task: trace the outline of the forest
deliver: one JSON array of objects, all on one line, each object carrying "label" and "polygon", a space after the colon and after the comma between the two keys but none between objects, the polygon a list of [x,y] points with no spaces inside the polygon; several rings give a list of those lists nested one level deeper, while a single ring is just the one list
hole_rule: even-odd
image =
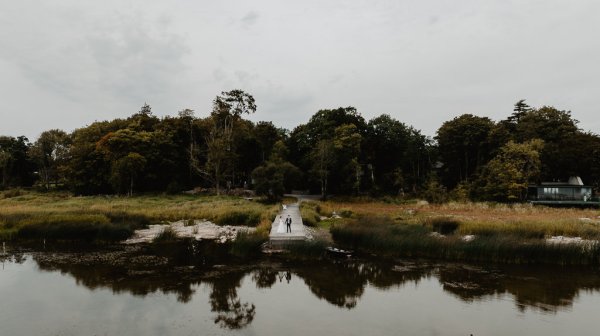
[{"label": "forest", "polygon": [[251,190],[272,200],[279,200],[284,193],[294,190],[323,195],[355,195],[407,197],[419,197],[438,203],[450,200],[519,202],[527,199],[527,185],[544,181],[564,181],[570,176],[580,176],[587,186],[600,187],[600,136],[581,129],[569,111],[560,110],[550,106],[531,107],[523,100],[508,108],[506,119],[497,121],[471,114],[464,114],[442,123],[433,138],[385,113],[368,121],[353,106],[319,110],[306,123],[289,130],[281,128],[268,121],[253,122],[245,118],[256,111],[257,105],[252,95],[241,90],[231,90],[216,96],[207,117],[199,117],[193,110],[185,109],[172,116],[156,117],[147,103],[128,118],[96,122],[68,133],[59,129],[46,130],[33,142],[25,137],[0,136],[0,189],[33,188],[44,190],[68,190],[77,195],[159,193],[178,193],[193,189],[214,194],[228,194]]}]

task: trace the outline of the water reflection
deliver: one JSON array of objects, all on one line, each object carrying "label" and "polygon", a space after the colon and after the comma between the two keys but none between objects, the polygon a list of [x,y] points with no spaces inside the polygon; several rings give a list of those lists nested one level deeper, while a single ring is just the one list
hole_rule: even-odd
[{"label": "water reflection", "polygon": [[27,257],[24,253],[8,253],[4,252],[3,254],[0,254],[0,263],[1,261],[3,265],[3,267],[5,263],[9,263],[22,264],[26,261]]},{"label": "water reflection", "polygon": [[445,291],[451,293],[464,301],[469,302],[503,294],[509,294],[513,296],[517,308],[522,312],[528,308],[549,313],[553,313],[570,308],[581,291],[600,291],[600,275],[597,270],[581,268],[563,269],[559,267],[513,267],[507,266],[501,269],[488,269],[464,265],[446,265],[437,268],[437,275]]},{"label": "water reflection", "polygon": [[276,282],[278,277],[280,282],[281,282],[284,276],[278,271],[272,268],[261,267],[256,270],[252,273],[252,279],[258,288],[271,288]]},{"label": "water reflection", "polygon": [[[115,293],[130,293],[137,296],[144,296],[156,292],[175,294],[179,302],[188,303],[193,297],[196,289],[203,283],[210,290],[208,303],[214,315],[213,322],[225,329],[241,329],[252,323],[256,314],[256,304],[238,295],[244,279],[251,279],[257,288],[268,289],[277,284],[283,286],[293,283],[292,278],[299,278],[315,296],[339,308],[351,310],[358,306],[367,286],[386,290],[411,284],[416,286],[425,279],[436,278],[445,292],[465,302],[489,300],[501,295],[512,295],[517,308],[522,311],[529,309],[551,313],[570,308],[581,291],[600,291],[600,276],[596,270],[586,269],[565,269],[537,267],[487,267],[453,263],[442,264],[408,261],[400,261],[393,263],[380,263],[357,260],[327,260],[311,262],[295,263],[269,259],[251,264],[228,261],[218,254],[204,255],[202,249],[185,247],[161,252],[154,247],[132,248],[80,253],[68,252],[35,252],[30,254],[41,271],[66,273],[76,279],[77,284],[90,289],[109,288]],[[3,257],[2,262],[23,263],[26,255],[13,253]]]},{"label": "water reflection", "polygon": [[246,271],[237,271],[229,273],[225,276],[217,278],[210,278],[204,281],[211,285],[211,292],[209,296],[210,300],[211,311],[218,313],[214,321],[222,327],[233,329],[239,329],[244,327],[251,323],[254,318],[256,308],[254,304],[246,302],[242,303],[238,297],[237,290],[241,285],[241,280],[246,276]]}]

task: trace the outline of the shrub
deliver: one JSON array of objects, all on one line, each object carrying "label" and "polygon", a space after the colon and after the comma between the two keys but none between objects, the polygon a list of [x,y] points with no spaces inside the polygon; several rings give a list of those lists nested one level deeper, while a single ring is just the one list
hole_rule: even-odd
[{"label": "shrub", "polygon": [[301,259],[308,258],[310,259],[322,257],[324,255],[325,249],[328,245],[326,241],[320,240],[312,240],[300,242],[295,243],[287,245],[286,247],[292,257]]},{"label": "shrub", "polygon": [[443,235],[449,235],[454,233],[458,228],[460,224],[458,221],[449,217],[435,217],[427,220],[426,224],[431,227],[432,231],[439,233]]},{"label": "shrub", "polygon": [[261,219],[261,213],[249,210],[244,212],[239,211],[235,211],[227,212],[220,214],[215,220],[216,224],[221,225],[230,225],[234,226],[241,225],[251,226],[255,226],[259,224]]},{"label": "shrub", "polygon": [[304,225],[312,227],[315,227],[320,221],[320,216],[315,210],[308,208],[303,208],[300,210],[302,219]]},{"label": "shrub", "polygon": [[303,222],[304,225],[312,227],[315,227],[321,220],[319,212],[321,209],[319,204],[315,202],[311,201],[302,202],[300,206],[300,211]]},{"label": "shrub", "polygon": [[118,212],[110,212],[106,213],[106,217],[107,216],[111,223],[131,226],[131,227],[136,229],[144,227],[150,224],[151,220],[146,216],[142,214],[136,213],[129,213],[122,211]]},{"label": "shrub", "polygon": [[339,214],[339,216],[346,218],[350,218],[353,214],[353,212],[351,210],[347,209],[341,209],[338,214]]},{"label": "shrub", "polygon": [[178,240],[178,238],[175,231],[169,226],[167,226],[153,239],[153,243],[163,243],[172,242]]},{"label": "shrub", "polygon": [[237,236],[235,240],[232,244],[230,251],[231,254],[237,257],[246,258],[259,255],[261,252],[262,244],[268,240],[267,235],[261,233],[255,232],[251,233],[243,232],[238,232]]},{"label": "shrub", "polygon": [[6,198],[11,198],[21,196],[25,193],[20,189],[18,188],[14,189],[10,189],[3,192],[2,197],[8,199]]},{"label": "shrub", "polygon": [[49,221],[26,225],[19,228],[17,232],[17,237],[24,239],[34,239],[67,240],[72,241],[76,240],[93,241],[119,241],[130,237],[133,232],[131,228],[113,224],[108,222],[105,217],[95,216],[96,217],[78,218],[74,220],[55,218]]},{"label": "shrub", "polygon": [[[468,242],[462,240],[458,237],[435,237],[430,235],[429,225],[394,224],[390,219],[369,216],[355,220],[348,220],[343,224],[332,227],[331,231],[333,239],[340,244],[353,248],[354,250],[394,257],[414,257],[507,263],[533,264],[537,263],[554,264],[600,264],[600,242],[583,245],[571,244],[548,244],[542,239],[525,235],[507,234],[498,233],[480,236],[473,240]],[[450,230],[457,224],[442,218],[436,220],[439,230]]]}]

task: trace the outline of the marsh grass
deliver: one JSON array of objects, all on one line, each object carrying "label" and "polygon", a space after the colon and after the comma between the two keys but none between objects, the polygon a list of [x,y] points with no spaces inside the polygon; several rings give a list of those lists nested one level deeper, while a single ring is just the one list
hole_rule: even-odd
[{"label": "marsh grass", "polygon": [[143,227],[149,224],[184,219],[206,219],[221,225],[243,225],[254,226],[261,225],[277,211],[277,205],[266,205],[244,199],[232,197],[177,195],[148,195],[132,197],[95,196],[87,197],[76,197],[64,192],[48,193],[23,192],[21,195],[9,198],[0,199],[0,239],[34,239],[38,238],[57,239],[78,239],[75,232],[80,228],[86,239],[93,237],[103,240],[119,240],[128,233],[130,235],[135,229]]},{"label": "marsh grass", "polygon": [[[392,203],[377,201],[366,202],[362,199],[350,200],[346,198],[343,202],[337,201],[328,201],[319,203],[319,208],[339,212],[343,208],[352,211],[352,217],[367,216],[385,216],[396,219],[408,224],[423,225],[432,228],[436,221],[453,221],[459,223],[456,232],[463,235],[470,234],[489,236],[496,234],[505,235],[513,235],[534,238],[559,235],[577,237],[581,237],[585,239],[600,239],[600,209],[555,208],[536,206],[525,204],[474,203],[468,202],[464,203],[452,202],[438,205],[414,202]],[[447,227],[439,227],[437,231],[451,229]],[[590,220],[581,220],[585,218]]]},{"label": "marsh grass", "polygon": [[257,210],[251,210],[247,209],[246,211],[240,211],[236,210],[229,212],[225,212],[218,215],[215,219],[216,224],[223,225],[235,225],[256,226],[260,222],[261,216],[261,212]]},{"label": "marsh grass", "polygon": [[329,245],[326,241],[318,239],[310,240],[298,242],[293,243],[286,246],[288,253],[286,257],[294,259],[311,259],[320,258],[324,256],[325,252],[325,248]]},{"label": "marsh grass", "polygon": [[300,212],[302,219],[304,225],[312,227],[316,227],[321,220],[320,207],[319,203],[311,201],[307,201],[300,204]]},{"label": "marsh grass", "polygon": [[263,243],[265,243],[268,239],[268,235],[258,231],[250,233],[242,232],[238,232],[236,239],[231,243],[230,253],[234,256],[241,258],[249,258],[258,256],[261,252]]},{"label": "marsh grass", "polygon": [[503,221],[493,220],[485,222],[474,220],[466,220],[460,224],[459,234],[471,234],[481,236],[490,236],[507,235],[528,238],[543,238],[549,236],[559,236],[580,237],[586,239],[600,239],[600,224],[582,221],[578,219],[562,219],[558,218],[552,221],[544,220],[535,221],[530,219],[528,220],[515,220]]},{"label": "marsh grass", "polygon": [[3,198],[11,198],[23,195],[24,191],[18,188],[14,188],[16,189],[9,189],[4,191],[0,193],[0,199]]},{"label": "marsh grass", "polygon": [[328,218],[323,220],[322,220],[318,223],[317,227],[324,229],[329,230],[337,223],[341,221],[341,219]]},{"label": "marsh grass", "polygon": [[173,242],[178,240],[178,238],[176,232],[170,226],[166,226],[153,240],[153,243],[168,243]]},{"label": "marsh grass", "polygon": [[288,204],[293,204],[298,202],[298,198],[290,196],[284,196],[281,202],[282,203],[287,205]]},{"label": "marsh grass", "polygon": [[585,245],[569,244],[547,244],[544,239],[534,236],[529,236],[512,232],[508,234],[504,232],[494,232],[490,234],[480,236],[469,242],[462,240],[460,234],[450,234],[446,236],[432,236],[433,226],[400,223],[388,217],[382,216],[364,216],[357,219],[346,220],[342,223],[334,226],[331,230],[333,239],[342,246],[366,253],[374,253],[385,256],[396,257],[410,257],[507,263],[532,264],[536,263],[557,264],[600,264],[600,244],[596,242]]},{"label": "marsh grass", "polygon": [[459,226],[460,226],[460,222],[455,219],[451,217],[431,217],[433,218],[428,218],[425,222],[426,225],[430,227],[433,232],[439,233],[443,235],[447,235],[455,233]]}]

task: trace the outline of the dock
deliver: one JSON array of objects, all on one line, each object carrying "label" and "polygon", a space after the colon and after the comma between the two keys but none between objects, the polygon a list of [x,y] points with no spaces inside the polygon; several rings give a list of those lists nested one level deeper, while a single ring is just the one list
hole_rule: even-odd
[{"label": "dock", "polygon": [[[305,241],[307,238],[307,233],[300,214],[299,203],[295,203],[289,205],[277,215],[274,221],[273,221],[269,237],[271,246],[280,246],[297,242]],[[279,222],[280,216],[284,221],[289,215],[292,219],[291,232],[278,233],[277,230],[279,226]]]}]

